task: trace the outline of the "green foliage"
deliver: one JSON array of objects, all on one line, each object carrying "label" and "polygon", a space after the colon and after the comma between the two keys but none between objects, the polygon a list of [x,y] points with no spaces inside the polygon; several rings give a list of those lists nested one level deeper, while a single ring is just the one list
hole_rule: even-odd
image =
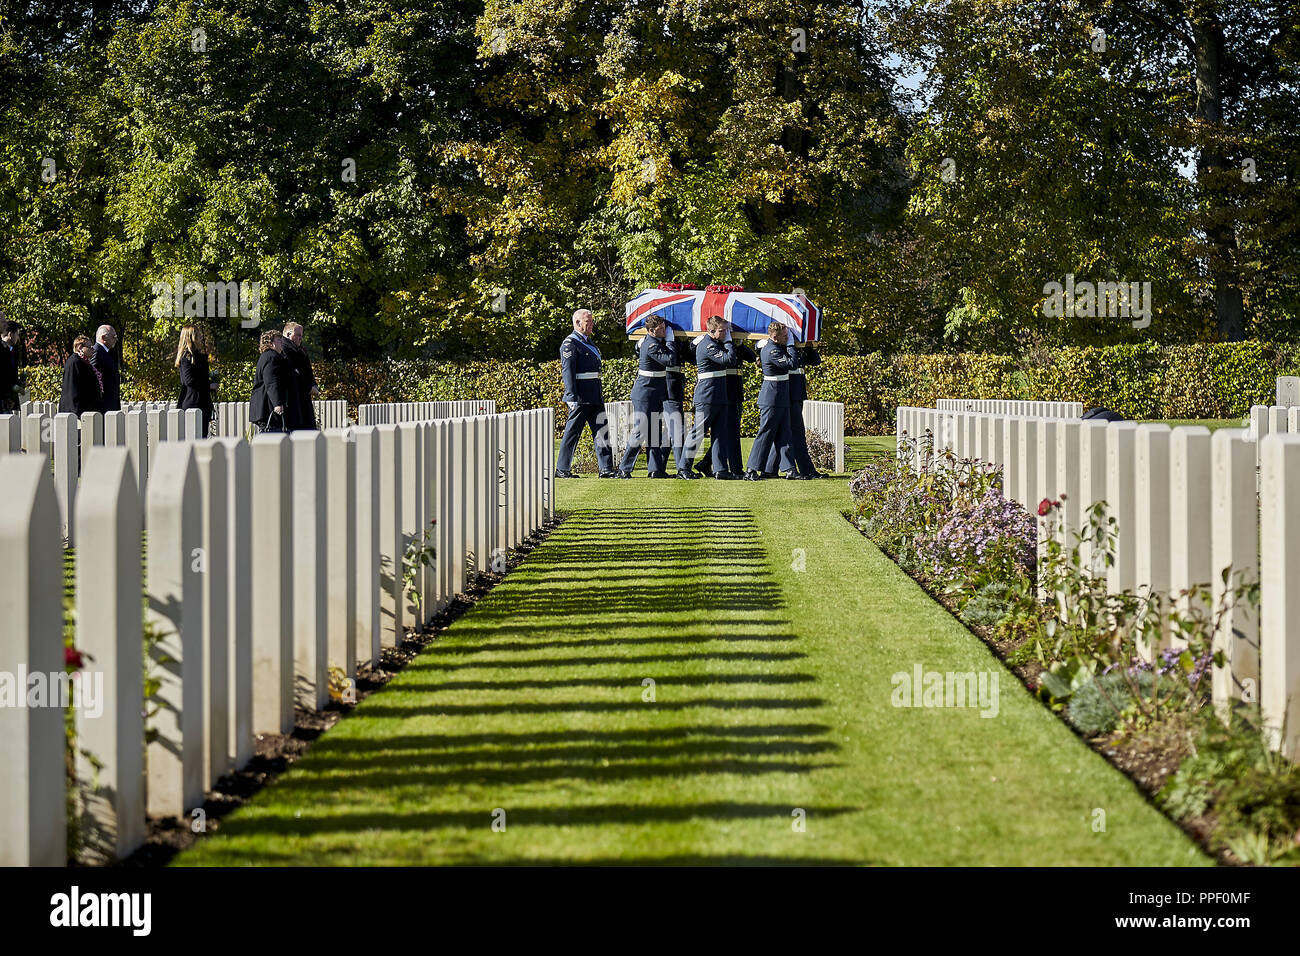
[{"label": "green foliage", "polygon": [[1124,721],[1132,718],[1145,707],[1140,698],[1149,700],[1159,694],[1169,701],[1177,691],[1177,685],[1169,679],[1161,680],[1158,675],[1150,671],[1141,671],[1131,680],[1117,670],[1108,673],[1097,675],[1083,682],[1070,697],[1065,714],[1067,721],[1085,736],[1095,736],[1111,732]]},{"label": "green foliage", "polygon": [[436,522],[436,518],[430,521],[431,526],[407,542],[402,559],[402,572],[403,590],[418,609],[422,603],[422,597],[417,582],[422,568],[432,568],[436,566]]}]

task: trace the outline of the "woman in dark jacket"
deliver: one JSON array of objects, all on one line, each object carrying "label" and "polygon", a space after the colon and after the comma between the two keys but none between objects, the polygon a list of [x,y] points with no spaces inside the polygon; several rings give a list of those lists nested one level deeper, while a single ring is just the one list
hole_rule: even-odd
[{"label": "woman in dark jacket", "polygon": [[93,353],[93,344],[88,336],[80,335],[74,340],[73,353],[65,365],[59,409],[59,413],[70,412],[79,416],[86,412],[104,412],[103,391],[98,372],[91,363],[90,357]]},{"label": "woman in dark jacket", "polygon": [[261,431],[288,431],[294,426],[292,380],[294,372],[282,355],[284,343],[281,333],[277,331],[269,331],[262,334],[259,345],[260,355],[257,363],[250,403],[250,420],[258,425]]},{"label": "woman in dark jacket", "polygon": [[200,409],[203,416],[202,436],[209,435],[213,413],[212,391],[214,387],[210,380],[208,351],[202,332],[193,325],[187,325],[182,328],[175,364],[180,376],[180,387],[177,402],[178,409]]}]

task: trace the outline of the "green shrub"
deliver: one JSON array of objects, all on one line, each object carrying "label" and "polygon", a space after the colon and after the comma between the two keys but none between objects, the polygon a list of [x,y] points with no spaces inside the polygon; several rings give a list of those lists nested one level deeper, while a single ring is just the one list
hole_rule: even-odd
[{"label": "green shrub", "polygon": [[[1085,736],[1095,736],[1111,732],[1120,724],[1124,716],[1135,710],[1136,699],[1128,678],[1118,670],[1098,676],[1084,684],[1070,697],[1065,716],[1069,723]],[[1137,693],[1145,700],[1151,700],[1158,693],[1166,701],[1174,695],[1175,683],[1168,679],[1160,680],[1158,690],[1156,675],[1149,671],[1141,671],[1132,678],[1137,687]]]}]

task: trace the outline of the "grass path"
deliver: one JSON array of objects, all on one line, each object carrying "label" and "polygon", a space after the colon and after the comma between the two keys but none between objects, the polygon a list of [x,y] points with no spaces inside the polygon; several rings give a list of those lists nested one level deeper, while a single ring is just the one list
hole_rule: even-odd
[{"label": "grass path", "polygon": [[[560,507],[571,515],[543,546],[394,680],[318,741],[307,756],[176,863],[180,865],[300,864],[603,863],[1104,864],[1206,864],[1200,852],[1123,778],[1034,701],[986,649],[837,514],[846,504],[844,481],[739,483],[583,479],[561,483]],[[999,715],[985,720],[976,709],[893,708],[890,676],[917,663],[932,671],[999,671]],[[1105,810],[1105,833],[1093,832],[1094,809]],[[792,826],[796,808],[807,814],[804,833]],[[505,831],[492,829],[494,810],[504,810]],[[802,548],[806,571],[792,570]]]}]

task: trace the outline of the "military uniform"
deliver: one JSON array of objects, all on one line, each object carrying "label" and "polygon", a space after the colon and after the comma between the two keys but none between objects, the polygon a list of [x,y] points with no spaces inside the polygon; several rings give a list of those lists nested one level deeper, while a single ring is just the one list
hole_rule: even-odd
[{"label": "military uniform", "polygon": [[[807,396],[805,366],[820,364],[820,356],[816,349],[809,345],[799,350],[791,341],[787,346],[787,353],[793,362],[789,372],[790,424],[790,439],[792,456],[799,476],[815,477],[819,475],[809,455],[803,415],[803,404]],[[778,449],[774,446],[768,453],[765,472],[776,472],[779,465]]]},{"label": "military uniform", "polygon": [[727,373],[727,388],[729,401],[726,444],[724,446],[724,457],[728,471],[738,476],[743,474],[744,469],[741,451],[741,427],[744,397],[743,377],[748,363],[756,361],[758,357],[752,348],[742,343],[736,343],[736,352],[738,361],[736,366]]},{"label": "military uniform", "polygon": [[790,447],[789,380],[792,361],[785,348],[768,338],[760,349],[760,360],[763,370],[763,382],[758,399],[760,418],[759,430],[750,453],[747,470],[752,473],[762,473],[772,448],[777,451],[780,471],[795,470]]},{"label": "military uniform", "polygon": [[701,336],[695,347],[697,382],[693,398],[694,422],[685,450],[688,460],[693,460],[701,445],[706,431],[712,434],[711,456],[713,475],[732,474],[726,460],[726,447],[729,439],[730,409],[728,382],[739,360],[735,344],[729,339],[718,341],[707,335]]},{"label": "military uniform", "polygon": [[569,411],[557,459],[557,474],[568,475],[579,438],[584,428],[590,426],[594,439],[600,474],[612,473],[614,469],[613,456],[605,426],[603,394],[601,382],[601,358],[598,348],[585,337],[575,331],[565,338],[560,349],[565,402]]},{"label": "military uniform", "polygon": [[661,434],[661,419],[667,394],[667,369],[676,366],[676,349],[663,339],[646,334],[638,346],[639,364],[637,376],[630,398],[634,408],[634,424],[627,448],[620,466],[620,476],[629,476],[643,447],[647,448],[649,476],[666,476],[666,452]]},{"label": "military uniform", "polygon": [[671,448],[678,475],[692,478],[696,477],[691,470],[691,463],[684,446],[685,431],[684,422],[685,378],[684,365],[694,363],[694,349],[685,337],[678,335],[669,343],[674,352],[675,357],[673,366],[666,368],[666,395],[663,405],[663,421],[667,434],[667,443]]}]

